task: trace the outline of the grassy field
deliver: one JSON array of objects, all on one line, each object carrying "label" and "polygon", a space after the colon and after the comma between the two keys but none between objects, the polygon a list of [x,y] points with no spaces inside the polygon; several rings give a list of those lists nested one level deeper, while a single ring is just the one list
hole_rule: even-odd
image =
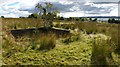
[{"label": "grassy field", "polygon": [[2,19],[2,23],[3,27],[2,26],[3,30],[10,30],[15,28],[15,27],[19,29],[23,28],[27,28],[38,27],[42,26],[43,22],[43,20],[42,19],[38,19],[30,18],[29,19],[25,18],[18,18],[20,19],[14,18],[4,18],[6,19]]},{"label": "grassy field", "polygon": [[112,65],[116,65],[120,66],[120,56],[119,52],[120,47],[118,38],[119,32],[118,27],[119,29],[119,24],[110,24],[106,22],[106,23],[89,22],[75,21],[57,21],[57,20],[53,22],[53,28],[58,29],[65,29],[70,30],[70,32],[74,35],[64,38],[56,38],[56,37],[53,32],[45,36],[44,34],[33,37],[32,39],[24,36],[24,37],[19,38],[16,42],[16,40],[9,32],[9,30],[16,29],[38,28],[39,28],[43,26],[43,20],[39,19],[32,19],[22,18],[18,19],[12,18],[6,18],[2,20],[2,43],[3,41],[2,47],[3,51],[2,52],[3,60],[3,64],[6,65],[108,65],[106,66]]}]

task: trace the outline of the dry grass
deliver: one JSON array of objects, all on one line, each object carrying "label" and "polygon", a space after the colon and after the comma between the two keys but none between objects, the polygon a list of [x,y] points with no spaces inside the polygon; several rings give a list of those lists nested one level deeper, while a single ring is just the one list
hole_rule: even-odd
[{"label": "dry grass", "polygon": [[3,30],[15,29],[16,27],[16,29],[23,28],[28,28],[39,27],[43,26],[43,20],[42,19],[28,18],[3,18],[2,21],[3,28],[2,26]]},{"label": "dry grass", "polygon": [[105,66],[111,65],[115,65],[115,63],[112,56],[112,52],[116,51],[115,50],[115,44],[112,42],[110,37],[107,37],[103,35],[100,35],[96,36],[93,40],[93,45],[91,46],[93,46],[92,50],[91,63],[93,65],[107,65]]},{"label": "dry grass", "polygon": [[[112,42],[113,40],[116,45],[117,47],[118,45],[118,50],[120,53],[119,48],[120,48],[119,44],[120,40],[119,42],[118,38],[119,40],[118,35],[120,34],[118,28],[119,30],[119,26],[118,25],[120,24],[114,24],[104,23],[90,22],[84,22],[80,21],[82,22],[77,21],[79,22],[71,21],[57,21],[57,20],[54,22],[54,26],[59,28],[70,29],[74,30],[74,29],[78,28],[80,32],[81,31],[84,31],[88,34],[92,34],[101,33],[112,37]],[[5,18],[2,20],[3,28],[2,26],[3,30],[15,29],[16,27],[17,29],[22,28],[28,28],[39,27],[43,26],[43,20],[39,19],[27,18],[18,18],[20,19],[12,18]]]},{"label": "dry grass", "polygon": [[[55,48],[56,44],[56,36],[52,33],[45,35],[43,34],[36,38],[35,41],[39,42],[37,43],[39,44],[35,44],[33,45],[39,46],[38,49],[39,50],[49,50]],[[37,39],[37,40],[36,41],[36,39]]]}]

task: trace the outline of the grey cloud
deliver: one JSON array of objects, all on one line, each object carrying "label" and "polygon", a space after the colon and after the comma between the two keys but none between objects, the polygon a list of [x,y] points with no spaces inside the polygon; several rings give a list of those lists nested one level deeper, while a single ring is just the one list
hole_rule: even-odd
[{"label": "grey cloud", "polygon": [[[54,5],[52,9],[53,10],[59,10],[61,12],[70,12],[70,7],[71,9],[74,5],[75,4],[64,5],[57,2],[53,3],[52,4]],[[28,11],[32,13],[33,13],[40,11],[34,8],[32,9],[18,9],[21,10]]]},{"label": "grey cloud", "polygon": [[[110,5],[112,6],[106,6],[108,7],[104,6],[106,7],[102,6],[104,7],[91,6],[91,4],[85,5],[86,2],[79,2],[81,1],[77,2],[75,1],[71,4],[62,4],[58,2],[53,2],[53,6],[54,4],[53,9],[53,10],[58,9],[61,13],[68,12],[75,12],[75,8],[73,11],[69,9],[72,9],[74,6],[79,8],[76,9],[79,9],[79,12],[82,11],[86,13],[87,14],[107,14],[111,12],[113,7],[114,10],[114,6]],[[97,5],[98,4],[102,5],[103,4],[116,4],[116,2],[92,2],[92,3]],[[33,13],[38,12],[38,10],[32,9],[27,9],[24,11],[30,11],[28,12]]]},{"label": "grey cloud", "polygon": [[73,4],[64,5],[59,3],[54,3],[54,5],[53,9],[57,9],[62,12],[70,12],[70,8],[71,8],[75,5]]},{"label": "grey cloud", "polygon": [[118,4],[118,2],[92,2],[95,4]]},{"label": "grey cloud", "polygon": [[[99,8],[96,6],[91,6],[90,4],[86,5],[84,4],[87,2],[74,2],[73,4],[67,5],[59,5],[61,4],[55,6],[59,6],[57,7],[64,12],[69,11],[67,12],[71,12],[69,9],[74,6],[77,6],[80,11],[83,11],[88,14],[99,14],[104,13],[102,14],[110,13],[111,12],[111,8],[114,8],[112,6],[104,7],[99,7]],[[108,2],[110,3],[104,2],[98,3],[100,2],[96,3],[98,2],[94,3],[93,1],[93,4],[97,4],[95,3],[103,5],[101,4],[115,4],[111,2]],[[61,6],[62,6],[62,7],[61,8]]]},{"label": "grey cloud", "polygon": [[111,12],[111,8],[114,8],[110,6],[111,7],[105,7],[107,8],[103,7],[99,7],[99,8],[96,6],[86,5],[82,5],[78,8],[82,9],[80,10],[83,11],[88,14],[99,14],[104,13],[102,14],[109,13]]},{"label": "grey cloud", "polygon": [[60,0],[63,1],[67,1],[80,2],[119,2],[119,0]]}]

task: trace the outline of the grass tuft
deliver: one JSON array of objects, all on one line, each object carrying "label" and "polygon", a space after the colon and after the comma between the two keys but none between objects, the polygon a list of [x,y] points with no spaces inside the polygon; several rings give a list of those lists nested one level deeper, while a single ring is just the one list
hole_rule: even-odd
[{"label": "grass tuft", "polygon": [[53,34],[48,34],[44,35],[46,34],[42,34],[39,36],[35,37],[35,39],[33,39],[30,43],[31,45],[29,46],[33,46],[30,48],[37,50],[49,50],[55,48],[56,44],[56,36]]},{"label": "grass tuft", "polygon": [[[91,62],[92,65],[103,65],[107,66],[111,64],[114,64],[114,61],[112,57],[112,53],[115,49],[115,46],[111,40],[111,38],[110,37],[106,37],[103,35],[99,35],[95,37],[93,41],[92,51]],[[111,61],[112,61],[112,62],[111,63]]]},{"label": "grass tuft", "polygon": [[41,37],[40,40],[40,46],[39,50],[46,50],[47,48],[47,50],[55,48],[56,44],[56,39],[55,35],[53,35],[49,34],[49,35]]}]

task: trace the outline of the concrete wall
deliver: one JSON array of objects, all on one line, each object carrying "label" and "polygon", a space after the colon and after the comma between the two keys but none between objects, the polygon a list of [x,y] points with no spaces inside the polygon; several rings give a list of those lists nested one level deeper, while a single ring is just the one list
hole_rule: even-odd
[{"label": "concrete wall", "polygon": [[65,37],[69,35],[70,35],[70,31],[66,30],[55,29],[51,28],[36,28],[38,29],[33,28],[31,29],[24,29],[14,30],[10,30],[11,34],[16,38],[26,36],[31,37],[35,35],[46,34],[50,34],[51,33],[56,34],[57,37]]}]

